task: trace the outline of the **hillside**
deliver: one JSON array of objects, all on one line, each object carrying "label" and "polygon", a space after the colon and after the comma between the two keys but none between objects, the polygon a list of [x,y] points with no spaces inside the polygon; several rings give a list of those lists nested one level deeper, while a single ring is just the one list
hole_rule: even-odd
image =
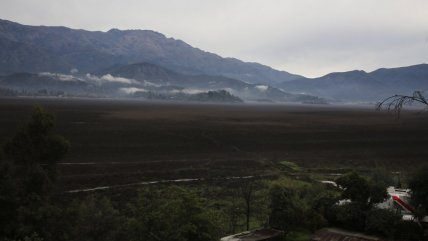
[{"label": "hillside", "polygon": [[147,30],[124,30],[112,29],[108,32],[77,30],[64,27],[29,26],[0,19],[0,58],[4,61],[0,61],[0,74],[7,74],[18,72],[53,72],[68,73],[74,69],[82,73],[95,72],[112,66],[144,62],[153,63],[184,74],[192,74],[220,75],[252,83],[263,83],[270,84],[295,79],[301,77],[282,71],[278,71],[266,66],[255,63],[248,63],[232,58],[223,58],[215,54],[195,48],[180,40],[166,37],[160,33]]},{"label": "hillside", "polygon": [[410,95],[414,90],[428,91],[428,64],[421,64],[412,66],[388,69],[384,68],[368,73],[363,71],[354,71],[331,73],[321,77],[312,79],[304,78],[278,84],[277,86],[289,92],[296,93],[302,93],[340,100],[355,101],[377,101],[390,95],[399,94]]},{"label": "hillside", "polygon": [[0,87],[13,91],[21,95],[42,95],[91,97],[156,99],[176,101],[189,101],[241,102],[240,99],[248,101],[291,102],[320,103],[326,103],[323,99],[313,96],[287,93],[277,88],[267,85],[250,84],[242,81],[221,76],[205,75],[191,75],[179,73],[151,63],[139,63],[108,68],[93,74],[65,74],[46,72],[41,72],[37,74],[29,73],[16,73],[0,77]]}]

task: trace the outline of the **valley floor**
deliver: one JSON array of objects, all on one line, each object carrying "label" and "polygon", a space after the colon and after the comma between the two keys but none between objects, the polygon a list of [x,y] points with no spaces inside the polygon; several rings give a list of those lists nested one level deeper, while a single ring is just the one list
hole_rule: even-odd
[{"label": "valley floor", "polygon": [[330,173],[349,168],[369,169],[378,166],[383,166],[393,170],[409,170],[425,163],[428,152],[428,114],[415,111],[404,112],[398,121],[392,113],[376,112],[373,107],[320,106],[300,105],[263,105],[241,104],[222,105],[216,104],[171,104],[173,103],[106,100],[41,98],[37,99],[25,98],[0,99],[0,142],[4,142],[15,134],[17,129],[27,121],[33,105],[38,103],[57,115],[56,131],[70,140],[72,145],[68,155],[59,166],[59,180],[63,191],[113,185],[123,185],[141,182],[161,180],[212,178],[261,175],[273,175],[277,170],[278,163],[287,160],[319,173]]}]

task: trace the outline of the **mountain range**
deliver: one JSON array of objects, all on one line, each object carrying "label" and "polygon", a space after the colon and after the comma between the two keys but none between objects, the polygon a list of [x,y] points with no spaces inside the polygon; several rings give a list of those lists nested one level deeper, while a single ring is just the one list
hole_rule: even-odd
[{"label": "mountain range", "polygon": [[220,75],[251,83],[276,83],[302,77],[283,71],[274,70],[270,67],[255,63],[248,63],[232,58],[223,58],[215,54],[203,51],[193,47],[180,40],[169,38],[157,32],[146,30],[124,30],[112,29],[107,32],[78,30],[62,27],[30,26],[20,24],[5,20],[0,20],[0,69],[0,73],[5,74],[16,72],[51,72],[68,73],[73,69],[83,72],[95,72],[111,66],[146,62],[162,66],[179,73],[190,74]]},{"label": "mountain range", "polygon": [[0,20],[0,87],[3,93],[36,93],[46,91],[53,93],[66,93],[73,96],[101,96],[112,97],[128,95],[143,97],[174,99],[188,97],[197,93],[206,93],[210,91],[225,90],[227,95],[220,91],[222,97],[228,97],[229,94],[244,100],[260,101],[324,103],[328,101],[341,102],[373,102],[394,94],[411,94],[414,90],[428,91],[428,65],[424,64],[390,69],[381,69],[371,72],[367,72],[359,70],[331,73],[318,78],[306,78],[300,75],[293,74],[256,63],[249,63],[233,58],[225,58],[193,47],[183,41],[165,37],[160,33],[148,30],[124,30],[112,29],[106,32],[80,30],[63,27],[32,26],[24,25],[5,20]]},{"label": "mountain range", "polygon": [[94,97],[134,97],[150,99],[173,100],[195,100],[202,98],[207,101],[236,102],[237,98],[248,101],[302,102],[311,103],[325,103],[323,99],[317,97],[301,94],[290,94],[272,86],[256,84],[252,84],[222,76],[204,75],[191,75],[179,73],[150,63],[139,63],[112,67],[93,74],[64,74],[47,72],[33,73],[17,73],[0,76],[0,87],[26,94],[41,94]]},{"label": "mountain range", "polygon": [[320,96],[329,99],[347,101],[375,101],[395,94],[410,95],[416,90],[424,92],[428,90],[428,64],[421,64],[406,67],[394,68],[389,69],[383,68],[369,73],[359,70],[344,72],[331,73],[321,77],[312,79],[306,78],[302,78],[290,81],[285,81],[275,86],[293,93],[302,93],[310,95]]}]

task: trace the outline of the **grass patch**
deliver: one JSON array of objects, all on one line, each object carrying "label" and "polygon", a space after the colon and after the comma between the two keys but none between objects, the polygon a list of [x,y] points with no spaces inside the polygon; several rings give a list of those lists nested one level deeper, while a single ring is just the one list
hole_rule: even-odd
[{"label": "grass patch", "polygon": [[269,186],[278,185],[285,188],[294,189],[303,189],[308,188],[313,185],[312,184],[308,182],[301,180],[294,179],[290,177],[284,177],[286,176],[273,180],[266,180],[267,186]]},{"label": "grass patch", "polygon": [[287,234],[286,239],[288,241],[310,241],[311,239],[311,233],[307,230],[294,230],[296,231],[291,231],[291,232]]},{"label": "grass patch", "polygon": [[280,164],[284,167],[285,167],[290,170],[293,171],[298,172],[296,171],[301,171],[301,168],[295,163],[290,161],[284,160],[285,161],[281,161]]}]

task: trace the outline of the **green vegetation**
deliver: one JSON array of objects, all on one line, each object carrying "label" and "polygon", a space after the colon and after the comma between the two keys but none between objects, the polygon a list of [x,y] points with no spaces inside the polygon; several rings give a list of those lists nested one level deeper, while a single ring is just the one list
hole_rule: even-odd
[{"label": "green vegetation", "polygon": [[311,232],[307,231],[309,230],[298,230],[292,231],[286,236],[286,240],[289,241],[310,241],[311,239]]},{"label": "green vegetation", "polygon": [[418,208],[418,212],[420,216],[424,216],[428,214],[428,166],[424,166],[416,171],[412,176],[409,182],[409,186],[413,191],[413,201],[414,206]]},{"label": "green vegetation", "polygon": [[67,152],[69,144],[63,137],[53,134],[52,129],[55,119],[54,115],[40,107],[36,106],[33,111],[31,121],[23,128],[3,147],[4,153],[0,165],[0,204],[1,226],[3,227],[0,233],[1,237],[11,237],[15,238],[24,234],[29,236],[35,232],[41,234],[44,227],[50,227],[50,215],[56,215],[58,209],[54,206],[50,205],[55,190],[56,172],[56,162],[60,160]]},{"label": "green vegetation", "polygon": [[[323,185],[308,175],[300,174],[289,177],[284,174],[267,178],[236,178],[232,180],[212,181],[178,186],[163,184],[148,186],[128,195],[118,196],[113,193],[84,194],[80,195],[62,193],[57,184],[57,170],[56,165],[68,151],[70,144],[65,138],[54,133],[55,116],[41,107],[35,107],[30,120],[17,134],[0,149],[0,240],[67,241],[82,240],[95,241],[99,240],[196,241],[204,241],[217,240],[224,235],[262,227],[271,227],[284,230],[287,240],[303,241],[308,240],[312,232],[322,227],[335,226],[389,238],[409,240],[421,240],[423,231],[417,222],[404,222],[398,214],[389,210],[378,209],[375,204],[383,201],[386,195],[385,188],[394,180],[384,169],[376,169],[372,172],[363,176],[356,172],[346,173],[335,180],[342,188],[335,188]],[[420,168],[408,183],[414,192],[414,202],[421,214],[426,213],[428,206],[426,189],[428,185],[428,168]],[[285,169],[294,172],[301,172],[302,168],[290,161],[283,161],[278,164],[280,169]],[[339,205],[338,200],[349,199],[350,201]]]},{"label": "green vegetation", "polygon": [[[381,179],[377,182],[372,179],[367,179],[354,172],[352,172],[337,179],[337,183],[344,189],[342,193],[342,198],[352,200],[342,205],[338,205],[333,208],[335,215],[331,221],[335,225],[350,230],[368,233],[392,239],[417,240],[421,240],[423,231],[422,227],[416,222],[403,221],[400,214],[394,210],[382,209],[377,208],[375,204],[383,201],[386,196],[386,184],[383,180],[389,180],[389,178],[385,179]],[[418,196],[419,190],[415,189],[413,194]]]},{"label": "green vegetation", "polygon": [[295,230],[304,228],[307,230],[313,231],[324,226],[328,225],[327,217],[328,211],[337,201],[337,195],[333,192],[327,191],[324,186],[306,181],[294,180],[290,178],[280,178],[280,179],[272,182],[270,196],[271,196],[269,222],[272,227],[284,230],[285,234],[289,234]]},{"label": "green vegetation", "polygon": [[293,162],[285,160],[283,161],[281,161],[280,164],[286,168],[292,171],[297,172],[301,170],[301,169],[298,165]]},{"label": "green vegetation", "polygon": [[141,240],[149,240],[194,241],[205,241],[214,240],[219,237],[221,224],[218,221],[221,214],[212,210],[208,209],[203,205],[207,202],[198,197],[194,192],[178,187],[173,186],[162,189],[154,189],[149,188],[140,191],[136,202],[130,207],[131,217],[127,217],[127,233],[131,234],[130,240],[136,237]]}]

